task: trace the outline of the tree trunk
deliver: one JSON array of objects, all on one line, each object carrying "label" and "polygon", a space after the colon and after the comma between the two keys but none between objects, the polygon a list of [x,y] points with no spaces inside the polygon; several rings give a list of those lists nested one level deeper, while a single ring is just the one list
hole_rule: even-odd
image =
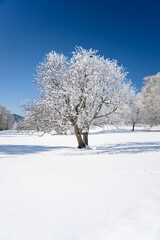
[{"label": "tree trunk", "polygon": [[81,135],[78,128],[76,126],[75,129],[74,128],[75,132],[75,133],[78,143],[78,148],[80,148],[80,149],[85,147],[85,144],[82,139]]},{"label": "tree trunk", "polygon": [[88,132],[82,134],[83,136],[83,140],[84,144],[88,146]]},{"label": "tree trunk", "polygon": [[133,122],[132,131],[136,130],[135,129],[135,124],[137,123]]},{"label": "tree trunk", "polygon": [[78,143],[78,148],[80,149],[85,147],[85,143],[84,143],[80,134],[76,135],[76,136]]}]

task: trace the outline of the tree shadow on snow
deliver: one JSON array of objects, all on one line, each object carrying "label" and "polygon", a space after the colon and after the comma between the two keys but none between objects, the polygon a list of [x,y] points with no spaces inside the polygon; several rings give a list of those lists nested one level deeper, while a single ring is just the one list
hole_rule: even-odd
[{"label": "tree shadow on snow", "polygon": [[132,142],[128,143],[125,143],[109,145],[105,145],[96,147],[93,149],[97,151],[95,152],[98,154],[108,153],[109,154],[133,154],[149,152],[156,152],[160,151],[160,142]]},{"label": "tree shadow on snow", "polygon": [[160,130],[144,129],[137,129],[134,131],[130,130],[133,128],[129,129],[109,129],[103,130],[103,129],[98,131],[98,132],[95,131],[94,133],[94,131],[90,133],[90,135],[94,135],[105,134],[116,134],[114,133],[119,134],[117,133],[123,134],[121,133],[126,134],[124,133],[130,134],[134,134],[142,132],[142,133],[147,132],[153,132],[157,133],[155,132],[160,132]]},{"label": "tree shadow on snow", "polygon": [[[160,142],[144,142],[146,143],[140,142],[133,142],[127,143],[129,142],[125,143],[115,144],[110,144],[93,147],[86,149],[77,150],[73,147],[61,146],[55,146],[55,147],[35,145],[0,145],[0,154],[5,155],[23,155],[36,153],[52,151],[56,151],[59,150],[62,154],[68,155],[73,154],[77,155],[82,154],[87,154],[85,155],[92,154],[133,154],[149,152],[159,152],[160,150]],[[72,150],[71,152],[69,151],[68,150]],[[67,151],[68,152],[64,151],[65,150],[67,150]]]},{"label": "tree shadow on snow", "polygon": [[51,151],[56,150],[70,149],[72,147],[61,146],[51,147],[47,146],[33,145],[0,145],[0,154],[13,155],[20,155],[31,154],[35,153]]}]

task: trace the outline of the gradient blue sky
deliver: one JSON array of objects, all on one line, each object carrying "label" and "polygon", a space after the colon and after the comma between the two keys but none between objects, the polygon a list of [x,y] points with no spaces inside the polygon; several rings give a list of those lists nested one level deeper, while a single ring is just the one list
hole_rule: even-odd
[{"label": "gradient blue sky", "polygon": [[32,83],[34,79],[35,70],[38,63],[42,61],[45,54],[52,50],[70,56],[75,46],[81,46],[87,49],[91,48],[99,50],[99,54],[111,59],[117,59],[119,64],[125,66],[129,72],[128,76],[140,91],[142,86],[144,77],[155,74],[160,71],[160,0],[102,0],[44,0],[0,0],[0,104],[5,106],[13,113],[21,114],[19,107],[20,103],[28,99],[35,99],[36,93]]}]

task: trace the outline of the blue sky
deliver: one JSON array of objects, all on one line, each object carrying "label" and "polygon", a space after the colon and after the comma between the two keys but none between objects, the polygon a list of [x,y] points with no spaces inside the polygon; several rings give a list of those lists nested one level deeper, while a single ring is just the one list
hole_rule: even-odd
[{"label": "blue sky", "polygon": [[20,0],[0,0],[0,104],[5,106],[13,113],[22,114],[18,105],[28,99],[35,99],[36,93],[33,84],[36,66],[42,61],[45,54],[52,50],[70,56],[75,46],[81,46],[87,49],[92,48],[98,50],[100,55],[104,55],[104,58],[117,59],[119,64],[124,66],[129,73],[128,77],[132,80],[133,84],[140,90],[142,86],[144,77],[155,74],[160,71],[160,0],[127,0],[80,0]]}]

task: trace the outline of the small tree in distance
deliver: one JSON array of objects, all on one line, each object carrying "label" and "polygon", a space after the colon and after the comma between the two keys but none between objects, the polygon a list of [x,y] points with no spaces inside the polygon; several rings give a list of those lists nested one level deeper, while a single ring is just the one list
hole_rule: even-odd
[{"label": "small tree in distance", "polygon": [[140,93],[136,95],[134,91],[133,90],[131,97],[131,98],[128,104],[123,107],[123,113],[124,123],[128,125],[132,125],[132,131],[136,130],[135,129],[136,124],[142,124],[144,120],[144,112],[142,103],[141,99],[141,95]]},{"label": "small tree in distance", "polygon": [[25,106],[26,113],[26,125],[43,132],[48,133],[54,130],[59,133],[69,129],[73,129],[78,142],[78,148],[82,148],[88,145],[88,137],[89,129],[93,121],[99,121],[103,118],[104,119],[113,113],[124,104],[126,104],[130,98],[131,84],[126,78],[127,74],[122,66],[119,67],[116,60],[103,59],[105,58],[97,55],[97,51],[91,50],[86,50],[81,47],[77,47],[73,53],[72,57],[69,59],[62,54],[58,54],[53,51],[46,55],[43,62],[37,67],[37,75],[35,83],[39,92],[39,96],[38,100]]}]

